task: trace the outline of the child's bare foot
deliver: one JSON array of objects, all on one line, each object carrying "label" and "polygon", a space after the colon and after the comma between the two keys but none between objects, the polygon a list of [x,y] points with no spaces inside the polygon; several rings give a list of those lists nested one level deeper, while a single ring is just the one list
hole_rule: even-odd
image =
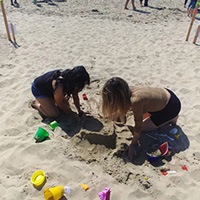
[{"label": "child's bare foot", "polygon": [[31,105],[32,108],[37,109],[38,109],[39,105],[40,105],[38,101],[36,100],[32,100]]}]

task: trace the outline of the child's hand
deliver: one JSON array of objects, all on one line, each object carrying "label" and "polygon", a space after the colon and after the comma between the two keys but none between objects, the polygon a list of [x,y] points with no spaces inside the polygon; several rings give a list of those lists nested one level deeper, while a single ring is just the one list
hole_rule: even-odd
[{"label": "child's hand", "polygon": [[134,130],[135,131],[133,126],[127,125],[129,126],[127,126],[129,130],[130,130],[132,134],[134,134]]},{"label": "child's hand", "polygon": [[85,117],[85,114],[81,109],[78,113],[78,115],[81,119],[84,115]]},{"label": "child's hand", "polygon": [[128,150],[128,157],[130,161],[136,156],[137,156],[137,154],[136,145],[132,143],[131,143]]}]

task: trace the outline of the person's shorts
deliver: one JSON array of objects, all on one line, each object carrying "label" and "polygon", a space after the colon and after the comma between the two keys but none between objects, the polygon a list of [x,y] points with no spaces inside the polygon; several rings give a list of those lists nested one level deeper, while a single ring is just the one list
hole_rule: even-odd
[{"label": "person's shorts", "polygon": [[36,87],[33,81],[31,88],[32,94],[33,94],[35,98],[46,98],[48,97],[44,94],[37,88]]},{"label": "person's shorts", "polygon": [[188,6],[188,8],[195,9],[196,3],[198,1],[194,0],[191,0]]},{"label": "person's shorts", "polygon": [[179,113],[181,109],[181,104],[179,99],[178,98],[171,90],[167,89],[171,96],[169,101],[167,105],[162,110],[155,112],[148,112],[151,114],[150,118],[155,125],[158,126],[159,126],[171,120],[177,116],[178,116]]}]

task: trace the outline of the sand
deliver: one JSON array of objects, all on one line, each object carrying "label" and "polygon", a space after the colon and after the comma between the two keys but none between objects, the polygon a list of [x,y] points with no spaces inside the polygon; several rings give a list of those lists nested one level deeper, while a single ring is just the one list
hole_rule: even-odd
[{"label": "sand", "polygon": [[[200,151],[199,147],[200,143],[200,105],[199,101],[200,93],[199,79],[200,75],[199,53],[200,37],[195,46],[192,42],[200,19],[198,12],[188,43],[185,40],[191,19],[187,17],[186,10],[183,6],[183,1],[173,0],[149,1],[149,7],[139,7],[139,1],[136,2],[137,11],[131,11],[131,4],[129,4],[130,10],[124,10],[124,0],[102,0],[98,1],[90,0],[39,2],[35,5],[30,1],[20,0],[18,8],[11,6],[9,1],[4,2],[8,21],[16,25],[17,32],[15,45],[8,42],[2,15],[0,25],[0,119],[1,123],[0,136],[0,187],[2,200],[34,200],[44,199],[43,195],[44,189],[60,185],[71,187],[71,195],[66,195],[61,199],[76,200],[99,200],[98,193],[108,186],[111,190],[110,200],[124,200],[141,199],[148,200],[159,199],[176,200],[187,199],[198,200],[200,195]],[[117,126],[101,117],[101,89],[106,80],[114,76],[119,76],[123,78],[131,85],[145,85],[169,88],[175,92],[182,102],[182,108],[177,127],[182,134],[180,138],[173,141],[163,135],[162,141],[167,140],[174,148],[173,156],[160,158],[159,162],[153,163],[148,161],[144,151],[140,152],[139,156],[132,161],[128,161],[125,149],[130,143],[131,134],[126,126]],[[91,114],[79,121],[75,114],[63,116],[56,120],[61,124],[52,132],[49,125],[52,119],[43,119],[38,112],[30,107],[30,102],[33,98],[30,89],[32,80],[39,75],[53,69],[64,69],[71,68],[78,65],[84,65],[90,74],[92,83],[80,93],[82,108]],[[46,183],[40,188],[35,188],[31,182],[31,175],[39,169],[43,170],[46,175]],[[45,129],[50,133],[50,139],[39,143],[35,143],[34,136],[39,126]],[[166,176],[161,173],[162,168],[177,172]],[[132,116],[129,112],[126,124],[134,124]],[[85,191],[80,187],[83,182],[89,186],[89,190]],[[89,100],[85,102],[82,98],[83,93],[87,94]],[[144,139],[144,147],[152,138]],[[167,126],[164,131],[168,132],[172,127]],[[183,165],[187,166],[188,171],[182,169]],[[75,110],[72,101],[71,106]]]}]

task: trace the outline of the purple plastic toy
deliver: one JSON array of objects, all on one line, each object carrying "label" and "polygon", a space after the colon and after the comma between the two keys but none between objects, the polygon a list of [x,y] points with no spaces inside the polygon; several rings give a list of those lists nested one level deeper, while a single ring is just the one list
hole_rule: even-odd
[{"label": "purple plastic toy", "polygon": [[99,196],[101,200],[110,200],[110,188],[105,188],[104,190],[98,193]]}]

